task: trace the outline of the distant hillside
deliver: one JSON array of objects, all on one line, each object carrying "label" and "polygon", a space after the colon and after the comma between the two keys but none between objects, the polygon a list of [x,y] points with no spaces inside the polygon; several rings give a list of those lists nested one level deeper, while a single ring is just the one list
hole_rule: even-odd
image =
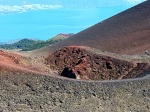
[{"label": "distant hillside", "polygon": [[74,34],[59,34],[54,37],[48,40],[44,41],[29,39],[23,39],[19,41],[12,44],[0,44],[0,48],[7,49],[21,49],[23,51],[29,51],[41,48],[47,46],[48,46],[57,42],[59,42],[73,35]]},{"label": "distant hillside", "polygon": [[23,39],[19,41],[12,44],[8,44],[0,45],[0,48],[7,49],[25,49],[34,44],[36,44],[42,41],[37,40],[27,39]]},{"label": "distant hillside", "polygon": [[0,45],[6,44],[4,42],[0,42]]},{"label": "distant hillside", "polygon": [[21,50],[25,51],[29,51],[41,48],[47,46],[48,46],[57,42],[59,42],[73,35],[74,34],[59,34],[54,37],[46,41],[43,41],[33,44],[30,46],[23,49]]}]

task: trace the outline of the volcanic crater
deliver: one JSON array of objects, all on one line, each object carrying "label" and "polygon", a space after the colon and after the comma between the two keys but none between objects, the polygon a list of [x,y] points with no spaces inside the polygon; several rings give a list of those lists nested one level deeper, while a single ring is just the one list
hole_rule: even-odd
[{"label": "volcanic crater", "polygon": [[134,78],[146,75],[150,70],[150,64],[148,63],[134,61],[122,59],[120,59],[114,56],[109,56],[104,53],[94,52],[96,51],[91,49],[91,48],[80,46],[68,46],[56,51],[50,55],[45,59],[45,63],[47,66],[48,64],[51,69],[58,70],[58,74],[61,76],[67,77],[70,78],[88,80],[108,80],[125,79]]}]

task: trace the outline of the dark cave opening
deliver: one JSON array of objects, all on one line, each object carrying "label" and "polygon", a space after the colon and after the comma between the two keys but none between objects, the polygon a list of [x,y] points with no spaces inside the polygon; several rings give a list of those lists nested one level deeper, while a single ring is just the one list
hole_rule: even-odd
[{"label": "dark cave opening", "polygon": [[75,74],[72,70],[71,68],[67,67],[65,67],[61,74],[61,76],[65,76],[64,77],[76,79],[77,78]]},{"label": "dark cave opening", "polygon": [[112,69],[112,67],[110,63],[108,62],[106,62],[106,65],[107,69]]}]

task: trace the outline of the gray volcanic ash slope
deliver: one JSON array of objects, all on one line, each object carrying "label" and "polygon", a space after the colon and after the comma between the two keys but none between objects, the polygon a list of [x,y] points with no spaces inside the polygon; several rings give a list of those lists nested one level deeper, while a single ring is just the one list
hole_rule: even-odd
[{"label": "gray volcanic ash slope", "polygon": [[65,79],[56,78],[52,77],[33,74],[23,74],[18,73],[18,74],[11,73],[9,74],[0,74],[0,112],[149,112],[150,106],[150,82],[149,84],[150,77],[146,77],[142,79],[118,81],[109,81],[111,82],[106,81],[102,82],[82,81],[77,81]]},{"label": "gray volcanic ash slope", "polygon": [[66,40],[49,47],[40,50],[42,52],[52,52],[64,47],[64,46],[75,45],[86,46],[106,51],[110,52],[126,54],[131,54],[144,53],[146,49],[147,50],[150,50],[150,2],[149,0],[140,4],[121,13],[112,17],[93,26],[78,33],[79,34],[74,35]]}]

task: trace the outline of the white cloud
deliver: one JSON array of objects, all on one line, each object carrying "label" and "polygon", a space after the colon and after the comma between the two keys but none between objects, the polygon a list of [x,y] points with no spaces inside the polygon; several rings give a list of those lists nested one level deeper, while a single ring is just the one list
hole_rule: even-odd
[{"label": "white cloud", "polygon": [[145,1],[147,0],[123,0],[129,4],[137,4]]},{"label": "white cloud", "polygon": [[26,4],[22,5],[12,5],[14,6],[6,5],[0,5],[0,13],[6,13],[21,12],[25,12],[29,10],[37,10],[50,9],[54,9],[63,8],[63,6],[61,5],[52,5],[38,4]]}]

